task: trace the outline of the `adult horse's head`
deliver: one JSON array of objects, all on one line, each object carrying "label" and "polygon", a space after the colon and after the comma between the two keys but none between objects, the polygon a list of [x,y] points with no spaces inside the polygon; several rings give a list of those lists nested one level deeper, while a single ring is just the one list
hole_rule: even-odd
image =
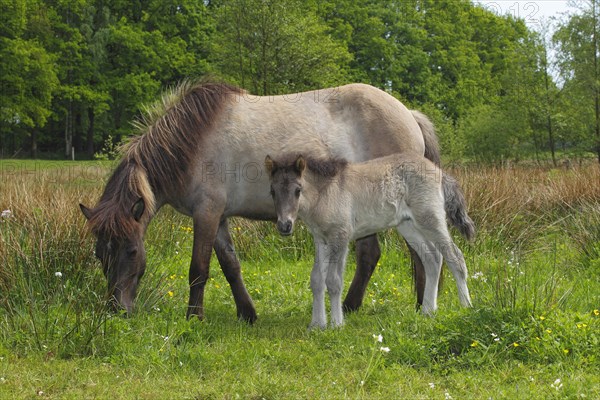
[{"label": "adult horse's head", "polygon": [[275,209],[277,216],[277,227],[281,235],[287,236],[292,234],[294,225],[299,209],[299,202],[303,187],[303,173],[306,167],[306,163],[304,159],[301,155],[292,160],[275,162],[268,154],[265,159],[265,166],[270,177],[271,187],[271,195],[274,201]]},{"label": "adult horse's head", "polygon": [[154,199],[150,191],[147,179],[139,167],[124,162],[115,170],[106,187],[105,191],[96,207],[92,209],[80,204],[81,209],[88,222],[89,227],[97,238],[95,254],[100,261],[108,284],[108,293],[111,304],[115,309],[124,309],[128,314],[132,312],[138,286],[146,268],[146,258],[143,240],[145,231],[152,212]]}]

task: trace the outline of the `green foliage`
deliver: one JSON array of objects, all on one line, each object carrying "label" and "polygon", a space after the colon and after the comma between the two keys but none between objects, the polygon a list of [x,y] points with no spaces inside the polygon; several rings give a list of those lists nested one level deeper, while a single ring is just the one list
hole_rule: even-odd
[{"label": "green foliage", "polygon": [[155,100],[161,91],[183,79],[211,75],[239,85],[258,95],[283,94],[352,82],[365,82],[384,89],[414,108],[423,110],[436,121],[445,159],[456,162],[466,159],[482,162],[517,161],[534,156],[539,162],[550,149],[554,164],[558,166],[557,154],[580,158],[600,149],[600,113],[597,87],[599,63],[594,59],[599,13],[597,0],[578,3],[579,12],[552,23],[557,29],[551,41],[549,30],[533,33],[521,19],[495,13],[468,0],[402,1],[377,0],[304,2],[297,0],[150,1],[138,3],[72,0],[50,3],[38,1],[1,1],[0,56],[0,103],[0,144],[3,154],[17,154],[26,150],[59,151],[70,157],[72,147],[91,158],[110,136],[118,140],[133,133],[130,125],[142,106]]},{"label": "green foliage", "polygon": [[313,9],[304,2],[297,0],[274,0],[270,1],[254,0],[234,1],[222,1],[217,10],[217,34],[214,35],[213,60],[220,74],[259,95],[282,94],[341,84],[345,79],[343,68],[349,58],[349,54],[341,44],[330,37],[328,27],[320,22]]}]

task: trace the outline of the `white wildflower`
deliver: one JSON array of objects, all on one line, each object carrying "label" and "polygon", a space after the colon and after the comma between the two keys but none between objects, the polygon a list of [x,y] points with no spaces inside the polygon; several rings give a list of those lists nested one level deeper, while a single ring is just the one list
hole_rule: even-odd
[{"label": "white wildflower", "polygon": [[377,340],[377,342],[380,342],[380,344],[383,340],[383,336],[381,334],[377,335],[373,334],[373,338]]},{"label": "white wildflower", "polygon": [[58,271],[56,273],[55,271],[55,276],[59,278],[63,277],[62,276],[62,272]]},{"label": "white wildflower", "polygon": [[477,280],[479,280],[483,282],[487,282],[487,278],[484,276],[483,272],[479,271],[472,275],[472,279]]},{"label": "white wildflower", "polygon": [[553,384],[551,384],[551,387],[558,391],[560,389],[564,386],[563,385],[560,378],[559,378],[555,380]]},{"label": "white wildflower", "polygon": [[451,395],[450,396],[449,392],[445,392],[445,400],[451,400],[453,399]]},{"label": "white wildflower", "polygon": [[431,382],[429,384],[429,388],[432,389],[436,388],[435,387],[435,383]]},{"label": "white wildflower", "polygon": [[11,210],[7,209],[1,212],[0,217],[3,219],[7,219],[11,217],[12,215],[12,214]]},{"label": "white wildflower", "polygon": [[390,352],[390,348],[388,347],[380,347],[380,350],[385,353],[389,353]]}]

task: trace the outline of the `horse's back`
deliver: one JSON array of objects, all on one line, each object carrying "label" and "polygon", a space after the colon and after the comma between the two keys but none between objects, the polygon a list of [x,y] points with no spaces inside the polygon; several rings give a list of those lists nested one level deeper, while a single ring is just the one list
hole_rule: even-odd
[{"label": "horse's back", "polygon": [[[423,136],[417,123],[408,109],[400,102],[385,92],[366,84],[352,84],[343,86],[280,96],[252,96],[245,94],[231,97],[199,148],[195,186],[210,184],[214,187],[220,186],[227,194],[226,215],[260,217],[272,214],[272,205],[268,192],[268,178],[262,168],[265,156],[287,153],[303,154],[319,158],[335,157],[344,158],[351,162],[359,162],[399,152],[424,153]],[[212,176],[206,175],[207,164],[211,169]]]}]

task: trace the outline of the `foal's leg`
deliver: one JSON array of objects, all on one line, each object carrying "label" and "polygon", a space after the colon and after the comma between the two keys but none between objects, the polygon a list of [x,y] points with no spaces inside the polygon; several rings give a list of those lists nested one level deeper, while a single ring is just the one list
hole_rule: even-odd
[{"label": "foal's leg", "polygon": [[[345,312],[352,312],[358,310],[362,303],[367,286],[379,260],[381,255],[379,244],[377,239],[377,235],[373,235],[362,238],[356,241],[356,254],[357,264],[355,274],[347,294],[343,303],[343,308]],[[426,278],[423,263],[417,253],[407,241],[408,247],[410,251],[413,267],[413,275],[417,299],[417,310],[423,303],[423,298]],[[438,282],[441,282],[441,274],[438,278]]]},{"label": "foal's leg", "polygon": [[343,287],[343,278],[348,248],[348,242],[338,242],[328,245],[328,251],[329,249],[326,283],[328,293],[330,298],[331,312],[331,322],[333,327],[337,327],[343,325],[344,320],[343,315],[341,299],[341,295]]},{"label": "foal's leg", "polygon": [[241,273],[241,267],[236,255],[234,247],[229,231],[227,218],[223,218],[220,223],[218,230],[214,248],[222,270],[230,286],[236,305],[238,318],[252,323],[257,319],[257,315],[252,300],[245,287]]},{"label": "foal's leg", "polygon": [[309,328],[326,328],[327,322],[325,306],[325,300],[324,296],[325,292],[325,281],[327,273],[327,260],[324,258],[327,253],[327,246],[322,241],[315,239],[315,260],[311,274],[311,280],[310,280],[313,296],[312,319]]},{"label": "foal's leg", "polygon": [[469,307],[471,306],[471,301],[466,279],[468,274],[466,265],[463,254],[461,251],[452,240],[448,232],[446,232],[446,241],[444,242],[440,241],[439,249],[451,270],[456,282],[460,302],[462,306]]},{"label": "foal's leg", "polygon": [[[199,319],[203,319],[204,315],[203,302],[205,286],[209,276],[209,268],[212,251],[219,225],[220,216],[222,213],[222,209],[215,213],[214,203],[212,207],[203,207],[194,212],[194,237],[192,255],[189,274],[190,295],[187,313],[187,318],[196,315]],[[213,211],[208,213],[207,209]]]},{"label": "foal's leg", "polygon": [[372,235],[363,238],[356,241],[356,256],[357,264],[355,274],[347,294],[343,303],[343,308],[345,312],[350,312],[355,311],[361,306],[364,296],[366,288],[379,259],[381,255],[380,247],[378,242],[377,235]]}]

